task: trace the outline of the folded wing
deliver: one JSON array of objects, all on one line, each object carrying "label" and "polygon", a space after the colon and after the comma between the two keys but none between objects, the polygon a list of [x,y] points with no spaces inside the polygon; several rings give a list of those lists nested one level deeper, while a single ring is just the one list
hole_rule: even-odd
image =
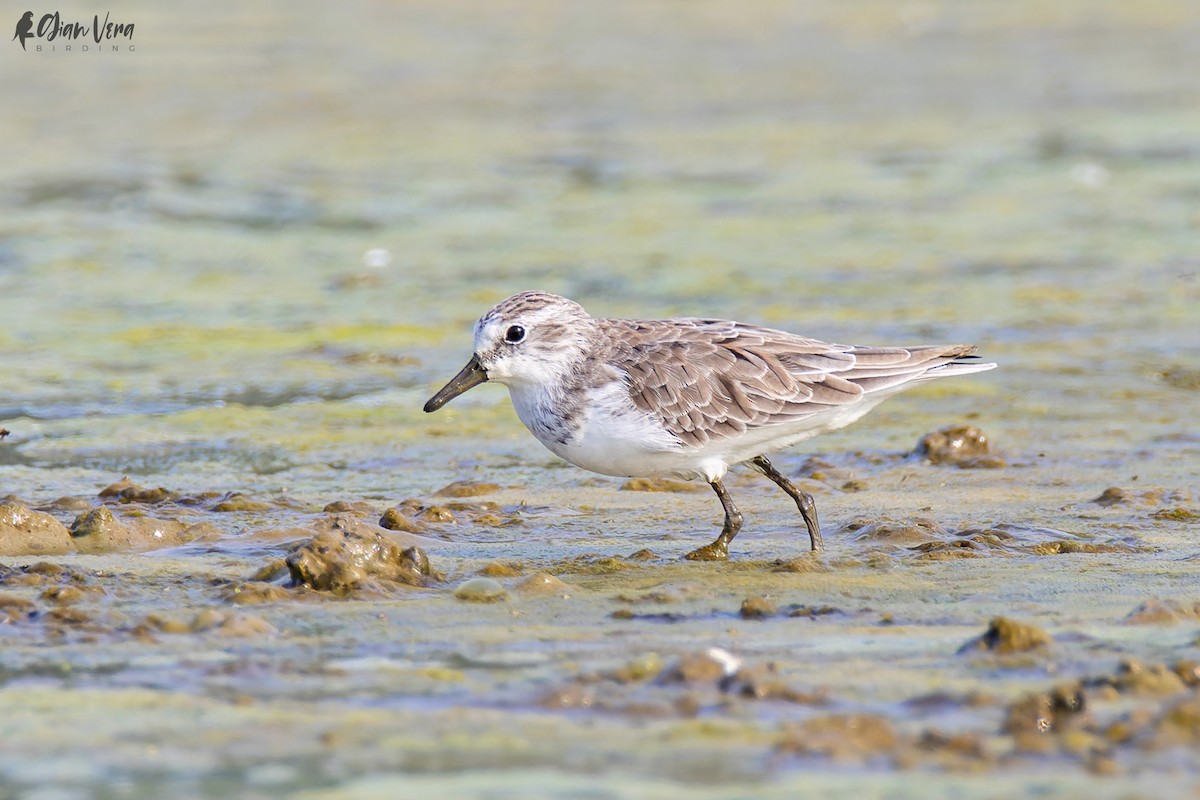
[{"label": "folded wing", "polygon": [[[739,435],[751,427],[786,425],[864,400],[866,396],[899,388],[922,378],[939,376],[938,368],[973,358],[975,347],[968,345],[900,347],[870,347],[833,344],[766,328],[719,320],[686,319],[661,321],[608,320],[616,347],[610,361],[627,374],[631,398],[638,408],[660,417],[667,428],[686,445],[701,446],[712,440]],[[944,374],[979,371],[995,365],[968,364],[963,369],[947,370]]]}]

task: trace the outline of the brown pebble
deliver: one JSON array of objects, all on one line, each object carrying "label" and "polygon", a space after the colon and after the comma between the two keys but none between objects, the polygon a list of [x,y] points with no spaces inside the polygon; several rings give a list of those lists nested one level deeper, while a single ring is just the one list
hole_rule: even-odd
[{"label": "brown pebble", "polygon": [[1200,618],[1200,602],[1190,602],[1174,600],[1164,600],[1152,599],[1146,601],[1133,610],[1124,620],[1129,624],[1171,624],[1183,621],[1194,621]]},{"label": "brown pebble", "polygon": [[1145,665],[1134,659],[1125,659],[1120,664],[1114,677],[1114,684],[1120,692],[1152,696],[1172,694],[1185,690],[1186,686],[1182,677],[1170,668],[1162,664]]},{"label": "brown pebble", "polygon": [[448,508],[439,506],[430,506],[420,514],[420,520],[427,522],[441,524],[458,522],[455,516]]},{"label": "brown pebble", "polygon": [[71,552],[74,548],[70,535],[65,526],[50,514],[32,510],[26,506],[13,503],[0,504],[0,556],[49,555],[62,555]]},{"label": "brown pebble", "polygon": [[692,652],[681,655],[674,664],[663,672],[662,679],[666,682],[681,682],[690,684],[701,683],[716,683],[736,674],[741,665],[741,661],[721,648],[713,647],[703,651]]},{"label": "brown pebble", "polygon": [[386,510],[379,521],[380,527],[390,530],[396,530],[411,533],[425,533],[426,527],[404,513],[399,507],[393,507]]},{"label": "brown pebble", "polygon": [[373,516],[379,513],[377,509],[369,503],[362,501],[348,501],[341,500],[328,503],[322,510],[325,513],[350,513],[357,514],[361,516]]},{"label": "brown pebble", "polygon": [[1120,487],[1109,487],[1102,492],[1098,497],[1092,499],[1090,502],[1104,507],[1108,507],[1120,504],[1133,502],[1128,492]]},{"label": "brown pebble", "polygon": [[454,482],[437,490],[434,494],[438,496],[457,498],[475,497],[493,493],[500,491],[503,487],[494,483],[475,482],[463,480]]},{"label": "brown pebble", "polygon": [[285,559],[294,585],[307,585],[316,590],[343,593],[373,585],[378,581],[422,587],[445,578],[430,568],[427,556],[415,546],[405,549],[392,538],[381,532],[371,529],[354,515],[341,515],[332,519],[329,527],[321,531],[309,541],[295,548]]},{"label": "brown pebble", "polygon": [[766,598],[762,596],[752,596],[743,600],[739,612],[739,616],[744,619],[764,619],[773,616],[778,613],[778,608]]},{"label": "brown pebble", "polygon": [[551,594],[563,596],[570,593],[571,587],[556,577],[547,573],[539,572],[526,577],[514,586],[514,591],[523,594],[537,594],[542,595]]},{"label": "brown pebble", "polygon": [[495,578],[517,577],[524,574],[524,569],[520,564],[510,561],[493,561],[483,566],[478,572],[480,576]]},{"label": "brown pebble", "polygon": [[240,493],[233,493],[214,505],[212,511],[219,513],[254,512],[263,512],[271,510],[273,506],[269,503],[254,500]]},{"label": "brown pebble", "polygon": [[76,586],[67,585],[65,586],[54,586],[46,589],[40,594],[41,599],[61,605],[69,605],[80,602],[89,594],[104,594],[103,590],[99,587],[90,587],[86,589]]},{"label": "brown pebble", "polygon": [[925,435],[917,444],[914,454],[934,465],[946,464],[967,467],[985,467],[1004,466],[1004,462],[990,455],[990,449],[987,436],[976,426],[950,426]]},{"label": "brown pebble", "polygon": [[466,580],[455,589],[454,598],[465,602],[484,603],[494,603],[506,600],[508,596],[506,591],[497,581],[484,577],[477,577]]},{"label": "brown pebble", "polygon": [[1044,647],[1054,642],[1048,634],[1034,626],[1004,617],[996,617],[990,621],[988,628],[979,638],[971,640],[960,648],[959,654],[984,650],[999,654],[1007,654],[1025,652]]},{"label": "brown pebble", "polygon": [[870,714],[839,714],[812,718],[800,724],[787,727],[776,749],[786,752],[827,756],[839,761],[861,761],[877,756],[893,753],[898,748],[899,738],[892,723],[884,717]]},{"label": "brown pebble", "polygon": [[238,605],[254,605],[277,602],[290,599],[293,595],[284,588],[272,583],[252,581],[230,585],[222,594],[225,600]]}]

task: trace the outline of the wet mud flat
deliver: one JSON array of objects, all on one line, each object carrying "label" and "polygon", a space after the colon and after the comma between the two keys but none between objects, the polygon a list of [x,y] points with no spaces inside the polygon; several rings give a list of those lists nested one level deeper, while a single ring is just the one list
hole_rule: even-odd
[{"label": "wet mud flat", "polygon": [[[1194,590],[1200,508],[1186,488],[1109,489],[1035,516],[983,498],[970,515],[953,511],[951,482],[987,485],[1021,460],[992,450],[978,428],[956,427],[932,433],[908,453],[828,454],[790,463],[789,471],[826,508],[827,553],[806,554],[804,527],[790,505],[752,475],[730,478],[752,510],[729,563],[690,563],[680,557],[718,522],[709,492],[675,481],[579,482],[568,492],[462,479],[391,505],[363,499],[334,500],[317,510],[286,496],[191,492],[119,480],[91,497],[5,498],[0,517],[0,638],[3,642],[0,702],[7,730],[0,766],[12,791],[52,784],[85,792],[113,784],[127,795],[384,796],[413,788],[482,797],[509,786],[551,798],[585,790],[589,775],[615,777],[608,795],[786,796],[818,786],[832,796],[1060,792],[1117,796],[1146,789],[1184,794],[1200,782],[1200,598]],[[911,496],[880,515],[863,498]]]}]

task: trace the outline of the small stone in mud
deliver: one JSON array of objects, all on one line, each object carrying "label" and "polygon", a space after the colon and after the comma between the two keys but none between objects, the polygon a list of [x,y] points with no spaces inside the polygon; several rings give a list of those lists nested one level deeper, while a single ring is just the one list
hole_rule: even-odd
[{"label": "small stone in mud", "polygon": [[864,520],[855,520],[843,525],[842,532],[854,534],[855,543],[879,543],[903,545],[915,545],[945,538],[948,534],[943,527],[932,520],[917,518],[904,522],[896,522],[889,520],[868,521]]},{"label": "small stone in mud", "polygon": [[1165,600],[1152,599],[1143,603],[1136,608],[1124,619],[1127,624],[1171,624],[1182,621],[1192,621],[1200,619],[1200,602],[1191,603],[1177,600]]},{"label": "small stone in mud", "polygon": [[648,548],[642,548],[626,556],[626,560],[633,561],[648,561],[657,559],[658,555]]},{"label": "small stone in mud", "polygon": [[98,496],[103,499],[111,499],[121,503],[130,503],[153,504],[171,500],[175,497],[174,493],[163,487],[143,487],[134,483],[126,476],[119,481],[101,490]]},{"label": "small stone in mud", "polygon": [[789,685],[780,677],[773,663],[742,668],[734,675],[726,679],[722,684],[722,690],[742,697],[759,700],[775,700],[812,705],[822,705],[828,703],[828,696],[824,691],[810,692],[803,692]]},{"label": "small stone in mud", "polygon": [[552,594],[562,596],[568,595],[572,588],[556,577],[547,573],[539,572],[525,578],[514,586],[514,591],[523,594],[534,594],[543,595]]},{"label": "small stone in mud", "polygon": [[457,523],[455,515],[448,509],[437,505],[426,508],[419,516],[422,521],[441,524],[446,523]]},{"label": "small stone in mud", "polygon": [[665,478],[630,478],[620,486],[620,490],[643,492],[662,492],[689,493],[703,491],[704,487],[695,483]]},{"label": "small stone in mud", "polygon": [[351,513],[366,517],[367,516],[373,516],[378,513],[375,507],[368,503],[363,501],[344,501],[340,500],[331,502],[322,508],[323,513]]},{"label": "small stone in mud", "polygon": [[77,517],[70,530],[75,546],[82,553],[101,553],[117,551],[143,551],[181,545],[195,538],[195,532],[182,523],[171,520],[164,520],[147,517],[128,517],[119,521],[105,505]]},{"label": "small stone in mud", "polygon": [[1037,744],[1036,737],[1046,734],[1060,734],[1071,728],[1076,728],[1086,722],[1086,699],[1079,684],[1068,684],[1046,692],[1027,695],[1013,703],[1008,709],[1002,731],[1015,736],[1021,750],[1040,750],[1045,748]]},{"label": "small stone in mud", "polygon": [[445,578],[432,570],[424,553],[417,546],[405,549],[384,533],[358,527],[363,524],[354,517],[336,517],[331,528],[321,531],[311,540],[294,549],[285,559],[294,585],[307,585],[317,590],[345,593],[381,581],[421,587]]},{"label": "small stone in mud", "polygon": [[465,602],[488,603],[500,602],[507,599],[507,594],[502,585],[493,579],[482,577],[467,579],[454,590],[454,597]]},{"label": "small stone in mud", "polygon": [[172,634],[176,635],[190,633],[209,633],[220,637],[239,638],[270,636],[278,634],[278,630],[265,620],[248,614],[211,609],[206,609],[199,612],[187,623],[153,613],[146,616],[133,630],[134,634],[143,637],[157,633]]},{"label": "small stone in mud", "polygon": [[791,753],[827,756],[839,761],[861,761],[892,753],[899,746],[899,738],[892,723],[884,717],[870,714],[839,714],[812,718],[798,725],[788,726],[781,741],[777,745],[778,750]]},{"label": "small stone in mud", "polygon": [[198,613],[187,626],[191,632],[211,633],[220,637],[241,638],[272,636],[279,633],[275,627],[262,618],[248,614],[211,609],[207,609]]},{"label": "small stone in mud", "polygon": [[1185,390],[1196,391],[1200,390],[1200,369],[1178,366],[1165,370],[1159,374],[1160,379],[1174,388]]},{"label": "small stone in mud", "polygon": [[661,675],[663,682],[704,683],[715,683],[735,675],[741,667],[742,661],[722,648],[711,647],[706,650],[684,654],[669,668]]},{"label": "small stone in mud", "polygon": [[990,621],[988,628],[979,638],[971,640],[962,646],[958,652],[962,654],[979,651],[988,651],[999,654],[1010,654],[1030,651],[1049,645],[1054,641],[1047,633],[1034,626],[1004,617],[996,617]]},{"label": "small stone in mud", "polygon": [[1186,687],[1184,680],[1177,672],[1163,664],[1144,665],[1140,662],[1133,659],[1125,659],[1119,665],[1116,673],[1110,681],[1120,692],[1151,696],[1172,694],[1183,691]]},{"label": "small stone in mud", "polygon": [[822,616],[841,613],[839,609],[826,605],[818,606],[796,605],[786,606],[787,616],[792,618],[801,617],[812,619]]},{"label": "small stone in mud", "polygon": [[1173,665],[1172,669],[1188,687],[1195,687],[1200,685],[1200,662],[1192,660],[1180,660]]},{"label": "small stone in mud", "polygon": [[920,457],[935,465],[949,464],[963,468],[993,468],[1006,466],[1004,460],[990,454],[990,448],[987,436],[976,426],[950,426],[925,435],[918,443],[913,454]]},{"label": "small stone in mud", "polygon": [[257,582],[269,582],[279,580],[289,575],[289,571],[286,561],[282,558],[273,558],[266,563],[251,575],[250,580]]},{"label": "small stone in mud", "polygon": [[32,601],[15,595],[0,593],[0,623],[22,621],[33,617],[37,610],[37,605]]},{"label": "small stone in mud", "polygon": [[634,683],[649,680],[656,677],[662,672],[664,665],[660,656],[656,653],[651,652],[640,655],[615,670],[611,677],[619,683]]},{"label": "small stone in mud", "polygon": [[778,613],[778,608],[766,598],[762,596],[752,596],[745,599],[742,603],[739,612],[739,616],[744,619],[764,619],[773,616]]},{"label": "small stone in mud", "polygon": [[1132,502],[1128,493],[1123,489],[1119,487],[1109,487],[1102,492],[1098,497],[1092,499],[1090,502],[1105,507]]},{"label": "small stone in mud", "polygon": [[803,553],[790,560],[775,562],[772,568],[772,572],[801,574],[808,573],[824,573],[830,571],[830,567],[823,563],[819,555],[812,553]]},{"label": "small stone in mud", "polygon": [[219,513],[252,512],[264,512],[272,509],[272,504],[253,500],[240,493],[233,493],[214,505],[212,511]]},{"label": "small stone in mud", "polygon": [[0,556],[39,555],[62,555],[75,550],[69,533],[64,525],[49,514],[32,510],[22,505],[6,503],[0,506]]},{"label": "small stone in mud", "polygon": [[475,482],[463,480],[454,482],[438,490],[433,494],[437,496],[457,498],[475,497],[493,493],[500,491],[503,487],[494,483]]},{"label": "small stone in mud", "polygon": [[396,530],[409,533],[422,533],[426,530],[424,526],[405,514],[397,507],[392,507],[385,511],[378,523],[380,527],[390,530]]},{"label": "small stone in mud", "polygon": [[293,595],[286,589],[273,583],[253,581],[229,585],[223,590],[222,597],[229,602],[239,605],[254,605],[278,602],[291,599]]},{"label": "small stone in mud", "polygon": [[0,570],[0,584],[12,586],[38,586],[53,582],[60,583],[71,583],[80,585],[87,583],[87,578],[82,572],[49,562],[40,561],[33,564],[11,569]]},{"label": "small stone in mud", "polygon": [[79,513],[88,511],[92,508],[92,504],[87,500],[82,498],[67,496],[62,496],[37,507],[37,510],[49,512],[57,511],[62,512],[72,512]]},{"label": "small stone in mud", "polygon": [[89,595],[102,595],[106,593],[100,586],[91,586],[83,587],[71,585],[61,585],[47,588],[40,595],[41,599],[60,605],[70,605],[80,602]]},{"label": "small stone in mud", "polygon": [[524,567],[516,562],[508,561],[493,561],[483,566],[478,572],[479,575],[494,578],[518,577],[525,573]]}]

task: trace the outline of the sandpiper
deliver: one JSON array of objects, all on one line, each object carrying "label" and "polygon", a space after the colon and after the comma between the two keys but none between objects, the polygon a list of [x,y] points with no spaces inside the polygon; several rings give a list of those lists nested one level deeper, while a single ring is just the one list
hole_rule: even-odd
[{"label": "sandpiper", "polygon": [[731,465],[745,464],[767,476],[796,502],[815,552],[823,548],[814,498],[794,485],[770,463],[765,454],[855,422],[883,400],[920,382],[993,369],[997,364],[979,360],[972,345],[926,345],[906,347],[877,347],[834,344],[764,327],[717,319],[632,320],[593,318],[575,301],[544,292],[528,291],[509,297],[484,314],[474,326],[474,353],[465,367],[424,405],[425,412],[434,412],[458,395],[488,380],[506,385],[519,418],[544,446],[568,462],[593,472],[612,476],[702,478],[712,486],[724,509],[724,524],[716,540],[686,555],[692,560],[723,560],[744,521],[722,482]]}]

